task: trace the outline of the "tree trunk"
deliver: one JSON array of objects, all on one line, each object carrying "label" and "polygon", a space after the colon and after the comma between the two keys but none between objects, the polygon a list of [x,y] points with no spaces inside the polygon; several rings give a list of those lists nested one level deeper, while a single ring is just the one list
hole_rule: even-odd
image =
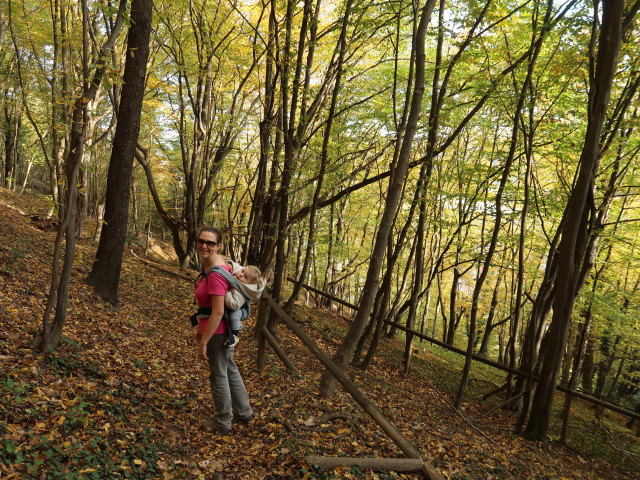
[{"label": "tree trunk", "polygon": [[3,180],[3,186],[8,189],[13,190],[17,185],[16,181],[19,153],[19,143],[18,139],[21,122],[20,114],[17,111],[17,106],[14,99],[10,97],[8,90],[5,90],[3,111],[4,111],[3,133],[4,141],[4,159]]},{"label": "tree trunk", "polygon": [[585,237],[589,227],[591,209],[587,199],[593,194],[594,179],[600,151],[599,146],[603,123],[606,117],[606,110],[617,65],[618,53],[621,41],[624,0],[612,0],[604,3],[595,75],[590,94],[588,125],[581,157],[578,176],[566,209],[566,221],[559,247],[558,258],[558,274],[553,315],[548,334],[548,345],[542,364],[539,382],[536,389],[525,433],[526,437],[533,440],[546,441],[554,400],[554,394],[563,355],[566,344],[579,279],[580,267],[584,259],[588,241]]},{"label": "tree trunk", "polygon": [[[525,278],[524,274],[525,262],[525,242],[527,235],[527,220],[530,202],[530,188],[532,173],[533,141],[534,141],[534,106],[532,103],[529,108],[528,125],[528,130],[524,134],[526,145],[526,163],[524,181],[524,196],[522,210],[520,216],[520,232],[518,246],[518,261],[517,280],[514,305],[509,326],[509,336],[506,349],[508,357],[509,366],[515,369],[517,358],[516,346],[520,332],[520,322],[522,311],[522,299],[524,290]],[[512,395],[512,375],[508,374],[506,383],[507,387],[506,389],[507,399],[510,399]]]},{"label": "tree trunk", "polygon": [[254,198],[251,209],[248,227],[248,237],[245,244],[246,248],[242,256],[246,263],[256,265],[264,271],[266,266],[264,262],[265,244],[263,234],[272,224],[273,209],[266,206],[270,200],[268,196],[268,169],[271,145],[271,131],[275,121],[274,108],[277,70],[274,65],[275,53],[275,36],[277,28],[276,11],[276,1],[270,2],[271,9],[269,13],[268,30],[268,39],[266,50],[264,81],[264,104],[262,118],[259,124],[260,152]]},{"label": "tree trunk", "polygon": [[485,281],[489,271],[498,240],[498,236],[502,227],[502,204],[504,190],[510,177],[510,173],[518,143],[518,136],[520,128],[521,113],[529,91],[529,86],[532,80],[537,58],[546,32],[544,29],[549,23],[553,7],[552,2],[548,0],[545,14],[540,33],[536,32],[537,22],[537,11],[534,17],[533,34],[531,40],[532,53],[528,63],[527,73],[520,90],[512,128],[510,147],[503,169],[502,175],[495,199],[495,219],[491,238],[481,270],[477,278],[472,296],[471,307],[469,318],[469,336],[466,356],[461,378],[454,405],[459,408],[465,392],[470,372],[476,328],[480,296]]},{"label": "tree trunk", "polygon": [[[344,58],[347,45],[347,31],[349,24],[349,20],[351,13],[353,0],[348,0],[345,9],[342,20],[342,26],[337,48],[338,52],[337,71],[335,83],[333,88],[332,97],[325,128],[321,154],[321,163],[316,186],[312,202],[312,207],[309,222],[309,229],[304,263],[298,281],[295,283],[293,291],[284,309],[287,313],[291,314],[294,303],[298,296],[308,271],[313,249],[315,226],[317,209],[316,209],[320,196],[329,155],[328,150],[333,121],[337,106],[338,98],[338,94],[340,90],[343,71]],[[315,30],[316,18],[312,19],[314,26],[312,34],[311,42],[315,44]]]},{"label": "tree trunk", "polygon": [[590,394],[593,390],[594,370],[595,360],[595,337],[592,333],[588,335],[581,375],[581,381],[582,389],[586,392]]},{"label": "tree trunk", "polygon": [[[284,151],[284,157],[280,182],[277,198],[278,220],[275,244],[275,261],[274,278],[272,286],[273,296],[276,302],[280,303],[281,290],[284,280],[284,270],[286,261],[285,244],[287,235],[286,222],[289,205],[289,190],[292,177],[293,162],[297,152],[294,138],[292,125],[295,121],[295,106],[289,110],[290,102],[295,103],[297,95],[298,78],[294,78],[294,86],[290,90],[290,66],[293,20],[295,4],[294,0],[288,0],[287,5],[285,31],[285,41],[281,79],[281,93],[280,116],[282,124]],[[279,319],[273,311],[270,316],[267,328],[272,332]],[[299,60],[297,66],[301,65]]]},{"label": "tree trunk", "polygon": [[[416,238],[416,246],[414,276],[413,284],[411,292],[409,312],[406,324],[407,329],[413,330],[414,328],[418,304],[418,298],[421,291],[424,273],[424,248],[425,226],[427,210],[426,191],[426,186],[428,181],[427,174],[427,166],[426,164],[421,168],[420,179],[417,188],[421,195],[420,208]],[[409,373],[412,349],[413,334],[407,331],[405,341],[405,347],[403,361],[403,370],[405,374]]]},{"label": "tree trunk", "polygon": [[[370,314],[378,287],[378,280],[387,239],[395,218],[407,172],[410,153],[419,117],[424,88],[425,46],[425,35],[435,0],[427,0],[422,8],[420,21],[414,37],[416,55],[415,60],[415,84],[406,128],[394,173],[390,178],[384,210],[376,236],[374,245],[363,291],[360,299],[358,312],[345,338],[338,349],[334,359],[339,368],[345,368],[353,352],[356,343],[363,331]],[[322,379],[320,390],[322,396],[326,398],[332,396],[337,385],[337,379],[326,369]]]},{"label": "tree trunk", "polygon": [[[48,352],[54,349],[58,343],[65,321],[69,287],[75,253],[75,227],[77,203],[77,177],[84,149],[85,134],[88,121],[87,105],[95,97],[107,67],[104,59],[113,46],[120,32],[126,7],[126,0],[121,0],[116,21],[109,37],[99,53],[100,62],[90,82],[88,75],[89,61],[87,24],[88,20],[86,0],[83,0],[83,75],[85,80],[82,94],[75,102],[71,130],[69,154],[67,158],[66,173],[68,189],[64,216],[57,233],[54,250],[51,286],[49,292],[49,296],[43,317],[42,335],[39,346],[40,352]],[[59,262],[63,237],[65,241],[65,248],[62,271],[58,279]],[[56,306],[54,321],[48,322],[54,302]]]},{"label": "tree trunk", "polygon": [[490,309],[487,318],[484,332],[482,338],[481,344],[478,350],[478,355],[486,356],[488,351],[489,341],[492,332],[497,326],[502,325],[502,321],[494,324],[493,321],[495,314],[496,308],[498,304],[498,293],[500,284],[500,280],[498,280],[494,288],[490,305]]},{"label": "tree trunk", "polygon": [[[567,388],[573,390],[579,376],[580,366],[583,359],[584,349],[590,326],[591,315],[585,316],[585,320],[579,329],[579,333],[576,339],[576,343],[573,355],[573,363],[570,373],[570,377],[567,383]],[[573,396],[565,392],[565,398],[563,414],[563,421],[561,430],[560,441],[562,443],[566,443],[569,422]],[[569,363],[568,358],[566,363]]]},{"label": "tree trunk", "polygon": [[92,269],[87,279],[87,283],[93,286],[97,295],[114,304],[118,304],[118,290],[123,254],[127,231],[129,203],[133,162],[140,129],[140,121],[144,91],[151,27],[153,0],[132,0],[131,13],[131,25],[128,36],[127,51],[118,117],[108,174],[107,183],[105,211],[105,220]]}]

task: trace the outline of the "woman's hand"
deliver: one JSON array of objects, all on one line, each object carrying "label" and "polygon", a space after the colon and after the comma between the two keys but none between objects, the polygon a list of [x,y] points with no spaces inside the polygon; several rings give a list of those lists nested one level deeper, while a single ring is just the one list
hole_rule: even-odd
[{"label": "woman's hand", "polygon": [[207,342],[203,342],[201,337],[200,339],[198,353],[199,357],[203,360],[208,361],[207,350]]},{"label": "woman's hand", "polygon": [[207,346],[218,326],[222,318],[224,311],[224,296],[220,295],[211,295],[211,301],[212,311],[205,330],[202,335],[199,341],[199,347],[198,354],[201,359],[208,360],[207,351]]}]

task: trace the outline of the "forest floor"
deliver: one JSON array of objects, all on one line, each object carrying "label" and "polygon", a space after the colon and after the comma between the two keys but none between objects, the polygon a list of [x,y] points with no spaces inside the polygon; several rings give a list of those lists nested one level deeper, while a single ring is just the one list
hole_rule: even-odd
[{"label": "forest floor", "polygon": [[[420,478],[416,474],[378,473],[351,468],[324,470],[302,461],[304,455],[400,458],[404,455],[340,387],[332,400],[321,400],[317,393],[322,366],[283,325],[278,332],[284,348],[304,375],[298,379],[287,371],[270,349],[264,371],[256,371],[256,345],[251,318],[236,349],[236,358],[250,394],[256,417],[250,424],[236,426],[230,435],[218,436],[201,431],[200,421],[212,413],[206,365],[197,359],[194,334],[187,318],[193,309],[193,283],[142,263],[129,253],[125,255],[117,308],[99,301],[83,282],[90,269],[96,246],[90,239],[80,239],[69,298],[68,317],[58,349],[46,357],[36,352],[49,285],[55,231],[25,214],[44,212],[44,203],[0,189],[0,479],[105,479],[116,478],[157,479],[365,479]],[[638,479],[640,443],[624,425],[624,418],[606,413],[597,424],[587,406],[577,403],[573,411],[570,448],[551,439],[546,446],[528,441],[512,432],[516,416],[497,407],[501,399],[478,400],[502,378],[494,371],[474,365],[469,397],[459,413],[450,406],[462,363],[450,353],[420,344],[409,376],[401,373],[402,342],[385,340],[372,366],[365,372],[352,368],[346,372],[447,479],[627,480]],[[348,324],[347,318],[328,312],[301,309],[302,326],[326,352],[332,353]]]}]

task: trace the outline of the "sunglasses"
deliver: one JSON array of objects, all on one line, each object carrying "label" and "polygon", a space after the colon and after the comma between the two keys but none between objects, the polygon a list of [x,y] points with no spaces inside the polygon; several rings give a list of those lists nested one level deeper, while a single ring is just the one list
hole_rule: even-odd
[{"label": "sunglasses", "polygon": [[205,240],[201,238],[198,238],[197,241],[198,245],[205,245],[210,248],[214,247],[219,244],[218,243],[210,240]]}]

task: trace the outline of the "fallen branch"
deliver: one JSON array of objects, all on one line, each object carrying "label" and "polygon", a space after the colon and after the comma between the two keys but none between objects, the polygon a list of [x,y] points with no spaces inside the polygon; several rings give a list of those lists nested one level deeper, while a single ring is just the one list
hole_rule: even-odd
[{"label": "fallen branch", "polygon": [[13,210],[24,216],[30,216],[27,214],[19,208],[9,204],[2,202],[1,204],[0,202],[0,206]]},{"label": "fallen branch", "polygon": [[342,466],[364,468],[377,471],[413,472],[422,470],[424,462],[420,459],[402,458],[376,458],[330,457],[308,456],[303,458],[311,465],[315,465],[327,469],[337,468]]},{"label": "fallen branch", "polygon": [[332,411],[334,412],[327,412],[319,416],[315,420],[315,424],[323,424],[336,419],[349,420],[353,418],[353,415],[342,412]]},{"label": "fallen branch", "polygon": [[190,281],[195,281],[193,277],[170,270],[148,260],[146,260],[140,257],[132,250],[130,251],[134,258],[143,263],[166,273],[168,273],[183,279]]}]

